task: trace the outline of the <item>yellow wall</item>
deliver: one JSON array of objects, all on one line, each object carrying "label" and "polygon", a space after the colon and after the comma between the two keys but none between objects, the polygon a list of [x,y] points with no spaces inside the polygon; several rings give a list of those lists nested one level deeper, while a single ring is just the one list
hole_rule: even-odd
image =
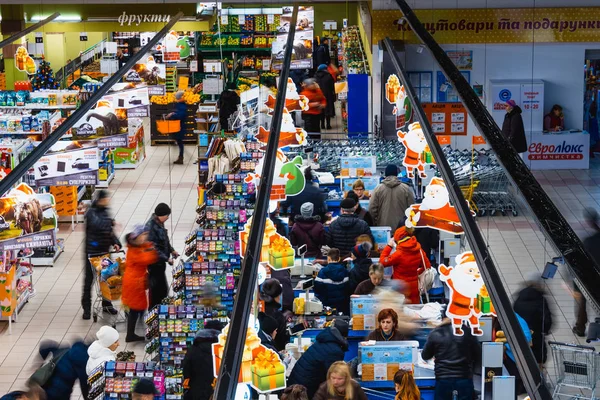
[{"label": "yellow wall", "polygon": [[369,65],[369,70],[372,76],[373,70],[373,58],[371,48],[369,44],[368,38],[363,25],[362,20],[360,17],[360,12],[357,6],[357,20],[363,48],[366,57]]}]

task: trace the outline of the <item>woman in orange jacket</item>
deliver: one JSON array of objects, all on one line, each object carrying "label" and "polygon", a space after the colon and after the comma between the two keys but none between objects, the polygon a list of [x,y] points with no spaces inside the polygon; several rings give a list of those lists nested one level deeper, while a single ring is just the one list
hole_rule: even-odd
[{"label": "woman in orange jacket", "polygon": [[148,239],[148,233],[143,224],[135,227],[133,231],[126,235],[126,239],[128,248],[125,264],[125,269],[122,282],[122,303],[130,309],[127,321],[127,329],[126,342],[144,341],[144,337],[135,334],[135,329],[138,318],[142,317],[144,312],[148,306],[148,300],[146,292],[148,288],[148,276],[147,267],[158,260],[158,254],[151,243]]},{"label": "woman in orange jacket", "polygon": [[[404,281],[407,287],[406,299],[409,303],[416,304],[420,303],[420,296],[418,284],[418,275],[431,266],[430,262],[421,247],[416,238],[412,236],[414,229],[401,227],[394,232],[394,237],[388,244],[381,253],[379,262],[386,267],[391,266],[393,267],[392,279],[396,279]],[[395,251],[393,252],[395,246]]]},{"label": "woman in orange jacket", "polygon": [[[305,96],[309,99],[308,108],[309,109],[302,112],[302,116],[305,122],[304,130],[308,133],[321,133],[320,127],[321,115],[327,104],[326,98],[315,79],[310,78],[303,81],[303,88],[300,94]],[[320,136],[313,136],[311,138],[316,139],[320,139]]]}]

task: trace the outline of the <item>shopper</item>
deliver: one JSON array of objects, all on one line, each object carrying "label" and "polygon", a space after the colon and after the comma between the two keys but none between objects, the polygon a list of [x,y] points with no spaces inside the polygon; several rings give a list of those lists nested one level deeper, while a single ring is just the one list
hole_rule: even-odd
[{"label": "shopper", "polygon": [[38,385],[32,382],[28,382],[28,391],[15,391],[8,393],[0,398],[0,400],[46,400],[46,395],[43,389]]},{"label": "shopper", "polygon": [[324,243],[325,245],[325,231],[319,216],[313,216],[314,206],[310,201],[301,205],[301,214],[296,216],[294,220],[294,224],[290,232],[290,241],[293,247],[307,246],[306,250],[305,257],[310,258],[315,258],[321,255],[321,248]]},{"label": "shopper", "polygon": [[321,129],[332,129],[331,122],[331,118],[335,116],[335,103],[336,99],[335,90],[335,83],[330,73],[328,72],[326,63],[318,66],[315,78],[326,100],[326,105],[321,116]]},{"label": "shopper", "polygon": [[[594,232],[594,233],[583,240],[583,246],[597,266],[600,266],[600,219],[597,211],[592,208],[586,208],[583,214],[587,224]],[[576,322],[572,329],[573,332],[578,336],[585,337],[586,326],[588,321],[587,310],[587,304],[586,299],[582,294],[577,285],[573,282],[576,311]]]},{"label": "shopper", "polygon": [[166,269],[166,264],[173,265],[175,259],[179,257],[179,253],[174,250],[170,242],[168,232],[164,224],[169,219],[171,212],[170,207],[164,203],[159,203],[156,207],[154,213],[146,225],[149,234],[149,238],[158,254],[158,261],[150,265],[148,269],[149,277],[149,296],[150,300],[149,309],[151,309],[162,302],[169,294],[169,287],[165,273]]},{"label": "shopper", "polygon": [[293,385],[289,385],[285,388],[281,397],[281,400],[309,400],[306,388],[302,385],[297,384]]},{"label": "shopper", "polygon": [[369,211],[373,219],[375,226],[388,226],[392,229],[396,226],[399,220],[404,217],[405,211],[410,205],[415,203],[414,193],[409,186],[401,182],[398,178],[398,166],[391,164],[385,168],[385,178],[373,191],[369,204]]},{"label": "shopper", "polygon": [[185,104],[184,93],[181,89],[175,95],[175,100],[174,111],[167,115],[166,119],[172,120],[176,120],[180,121],[180,130],[172,135],[177,144],[179,149],[179,155],[177,159],[172,163],[179,165],[183,164],[184,149],[184,145],[183,141],[185,136],[186,126],[187,109],[187,105]]},{"label": "shopper", "polygon": [[327,66],[331,63],[331,60],[329,48],[329,39],[323,38],[320,44],[317,48],[315,59],[315,65],[317,66],[317,72],[319,67],[324,64]]},{"label": "shopper", "polygon": [[363,295],[372,294],[376,288],[382,284],[384,279],[384,269],[383,265],[379,264],[372,264],[369,268],[369,278],[361,282],[356,288],[354,292],[355,295]]},{"label": "shopper", "polygon": [[[445,318],[442,323],[430,333],[421,354],[423,360],[429,360],[435,357],[435,389],[434,400],[441,400],[453,399],[462,400],[472,400],[474,392],[473,377],[473,370],[475,365],[481,358],[481,349],[476,337],[472,335],[469,329],[464,329],[464,336],[455,336],[450,320]],[[456,390],[457,397],[451,397]]]},{"label": "shopper", "polygon": [[367,397],[363,390],[357,382],[353,380],[348,366],[344,361],[339,361],[332,364],[327,373],[327,380],[321,384],[314,397],[312,398],[315,400],[367,400]]},{"label": "shopper", "polygon": [[313,399],[314,396],[321,383],[326,381],[329,368],[335,361],[343,361],[345,352],[348,350],[348,345],[347,338],[349,327],[348,323],[340,319],[335,319],[332,325],[321,332],[317,336],[314,343],[305,351],[293,368],[287,382],[288,385],[299,384],[306,387],[309,399]]},{"label": "shopper", "polygon": [[91,374],[94,369],[108,361],[116,361],[116,350],[119,346],[119,334],[114,328],[107,326],[103,326],[96,332],[96,340],[90,345],[87,351],[89,357],[86,366],[86,372],[88,376]]},{"label": "shopper", "polygon": [[[432,250],[438,249],[439,245],[439,230],[426,227],[420,227],[415,229],[413,234],[421,246],[421,247],[427,256],[427,258],[430,258],[432,254]],[[397,229],[401,228],[406,226],[406,216],[403,216],[396,228]]]},{"label": "shopper", "polygon": [[272,221],[277,233],[283,237],[288,238],[289,236],[289,225],[284,222],[280,217],[279,210],[275,210],[269,214],[269,219]]},{"label": "shopper", "polygon": [[324,223],[327,211],[327,207],[326,203],[327,195],[323,190],[319,188],[318,184],[313,183],[312,167],[306,167],[303,172],[305,179],[305,187],[298,195],[289,197],[284,201],[279,204],[281,208],[289,211],[289,221],[290,227],[295,222],[295,217],[302,214],[301,208],[303,204],[309,202],[313,204],[313,211],[312,215],[319,216],[322,223]]},{"label": "shopper", "polygon": [[[314,78],[308,78],[303,83],[303,88],[300,94],[306,96],[308,99],[308,110],[302,111],[302,116],[305,123],[304,128],[306,132],[320,134],[320,127],[321,115],[327,104],[325,96]],[[311,138],[318,140],[320,139],[320,135],[312,135]]]},{"label": "shopper", "polygon": [[359,219],[355,212],[356,202],[350,198],[346,198],[340,202],[341,214],[331,224],[328,231],[325,234],[326,242],[329,247],[339,248],[342,259],[344,259],[350,255],[350,251],[354,247],[356,238],[364,233],[372,237],[371,231],[368,225],[365,221]]},{"label": "shopper", "polygon": [[349,297],[350,293],[348,272],[345,266],[340,263],[340,252],[337,248],[332,248],[328,251],[327,258],[328,264],[318,272],[317,276],[314,281],[314,295],[326,306],[334,308],[345,315],[349,315]]},{"label": "shopper", "polygon": [[564,130],[564,121],[563,108],[559,105],[555,103],[549,113],[544,116],[544,130],[547,131],[556,132]]},{"label": "shopper", "polygon": [[358,196],[359,200],[369,200],[370,198],[371,197],[366,194],[364,182],[360,179],[358,179],[353,183],[352,187],[352,191]]},{"label": "shopper", "polygon": [[526,322],[529,328],[533,331],[532,338],[532,350],[537,362],[542,366],[546,362],[548,353],[545,336],[550,334],[552,326],[552,316],[545,295],[544,284],[540,275],[538,273],[531,276],[526,280],[524,288],[518,293],[517,298],[513,306],[515,313],[518,313]]},{"label": "shopper", "polygon": [[385,267],[393,266],[393,270],[392,279],[402,280],[406,285],[406,299],[413,304],[419,304],[421,300],[418,283],[418,276],[426,269],[431,268],[430,262],[417,240],[413,235],[414,230],[411,228],[402,227],[396,230],[393,237],[382,251],[379,262]]},{"label": "shopper", "polygon": [[[515,377],[515,391],[517,395],[526,394],[526,390],[525,388],[517,366],[515,357],[510,345],[506,341],[504,345],[505,349],[505,354],[506,356],[503,363],[507,370],[510,375]],[[526,321],[516,312],[515,315],[520,325],[527,342],[528,342],[531,347],[532,337],[532,333]]]},{"label": "shopper", "polygon": [[260,329],[258,333],[258,336],[261,341],[261,344],[267,348],[275,352],[278,352],[278,350],[275,346],[275,338],[277,337],[279,326],[278,322],[273,318],[267,315],[263,312],[260,312],[257,317],[260,324]]},{"label": "shopper", "polygon": [[349,273],[349,293],[354,293],[358,285],[365,280],[369,279],[369,274],[370,268],[373,263],[370,257],[370,251],[372,247],[369,242],[364,242],[364,243],[354,246],[351,251],[352,262],[353,266]]},{"label": "shopper", "polygon": [[47,382],[41,386],[45,391],[47,400],[62,400],[69,399],[72,393],[74,385],[78,381],[83,397],[87,398],[88,388],[86,366],[88,359],[88,345],[81,341],[77,341],[70,346],[61,346],[56,342],[48,340],[40,343],[39,354],[45,360],[51,352],[53,356],[64,353],[56,363],[53,374]]},{"label": "shopper", "polygon": [[[122,245],[114,232],[115,220],[109,215],[109,207],[110,201],[109,192],[105,190],[99,190],[89,210],[87,211],[85,220],[86,224],[85,229],[85,251],[84,280],[82,296],[83,319],[88,321],[91,317],[91,290],[95,274],[92,269],[93,268],[89,260],[89,256],[100,255],[109,253],[112,247],[115,251],[119,251]],[[102,301],[103,311],[116,316],[117,310],[113,307],[111,301],[103,298]]]},{"label": "shopper", "polygon": [[287,343],[289,343],[289,335],[287,332],[287,320],[281,310],[281,297],[283,290],[280,282],[276,279],[266,279],[261,286],[260,291],[260,298],[264,303],[264,308],[265,314],[276,320],[278,333],[277,337],[273,337],[274,341],[274,344],[278,351],[284,350]]},{"label": "shopper", "polygon": [[400,369],[395,373],[394,378],[394,385],[396,393],[395,400],[420,400],[421,398],[420,391],[415,381],[414,376],[412,371]]},{"label": "shopper", "polygon": [[126,256],[125,267],[122,283],[122,303],[129,308],[129,313],[127,317],[127,329],[126,342],[144,341],[144,337],[136,335],[135,330],[138,319],[142,319],[144,313],[148,308],[147,289],[148,291],[148,271],[149,267],[158,261],[158,254],[149,240],[149,236],[146,227],[142,225],[138,225],[126,237],[128,249]]},{"label": "shopper", "polygon": [[233,86],[228,84],[227,88],[221,93],[217,105],[219,110],[219,114],[220,128],[222,131],[229,132],[233,130],[233,127],[229,125],[229,119],[237,110],[238,106],[240,103],[240,98],[234,89]]},{"label": "shopper", "polygon": [[511,99],[506,102],[506,113],[502,127],[502,133],[514,148],[517,153],[523,153],[527,151],[527,142],[525,134],[525,130],[522,117],[522,110],[516,103],[514,100]]},{"label": "shopper", "polygon": [[218,342],[218,337],[223,327],[219,321],[212,320],[207,322],[204,328],[197,331],[192,346],[188,346],[184,359],[182,363],[184,384],[187,389],[184,394],[184,400],[209,400],[213,393],[213,389],[212,385],[214,378],[212,373],[213,369],[213,365],[212,344]]},{"label": "shopper", "polygon": [[355,210],[354,212],[359,218],[367,223],[369,227],[374,226],[374,222],[372,217],[368,210],[361,206],[358,195],[352,190],[347,192],[346,197],[353,199],[356,203]]},{"label": "shopper", "polygon": [[146,378],[142,378],[138,380],[133,389],[132,396],[132,400],[154,400],[155,396],[159,396],[160,394],[155,385],[152,379]]},{"label": "shopper", "polygon": [[393,309],[387,308],[380,311],[377,316],[378,328],[368,334],[367,340],[384,341],[399,341],[406,340],[406,337],[398,330],[399,320],[398,314]]}]

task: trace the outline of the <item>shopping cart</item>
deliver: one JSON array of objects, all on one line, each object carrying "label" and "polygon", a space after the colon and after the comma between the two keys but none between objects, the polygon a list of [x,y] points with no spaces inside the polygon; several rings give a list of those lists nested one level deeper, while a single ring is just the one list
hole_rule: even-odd
[{"label": "shopping cart", "polygon": [[[124,251],[113,252],[93,255],[88,255],[94,276],[94,286],[96,290],[96,297],[93,303],[93,321],[97,322],[98,316],[115,328],[117,323],[126,322],[126,317],[122,305],[119,301],[122,293],[122,277],[124,269],[125,259],[125,255]],[[109,300],[113,302],[113,306],[118,312],[114,315],[107,313],[103,313],[103,307],[102,303],[103,299]],[[114,303],[119,302],[119,305]]]},{"label": "shopping cart", "polygon": [[[553,399],[567,398],[574,399],[596,399],[595,395],[596,383],[598,379],[598,365],[599,356],[593,347],[555,342],[548,342],[551,348],[557,375],[557,383],[553,395]],[[584,390],[590,392],[590,397],[584,396]]]},{"label": "shopping cart", "polygon": [[460,187],[461,190],[471,209],[477,213],[479,213],[477,206],[473,200],[473,196],[475,191],[479,184],[479,181],[472,181],[469,185],[461,186]]}]

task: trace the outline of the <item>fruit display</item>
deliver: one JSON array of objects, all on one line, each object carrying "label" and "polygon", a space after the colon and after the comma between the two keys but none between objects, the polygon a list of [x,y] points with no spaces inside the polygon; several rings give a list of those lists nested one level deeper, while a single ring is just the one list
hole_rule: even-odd
[{"label": "fruit display", "polygon": [[342,32],[342,44],[343,48],[344,62],[347,73],[360,74],[369,73],[369,68],[362,46],[359,29],[357,26],[350,26]]},{"label": "fruit display", "polygon": [[280,24],[280,15],[274,15],[270,16],[265,14],[261,14],[257,15],[243,15],[243,21],[240,22],[240,16],[236,15],[228,15],[226,19],[227,20],[225,24],[223,18],[219,18],[217,23],[213,27],[213,31],[216,32],[220,31],[222,33],[254,32],[276,32]]},{"label": "fruit display", "polygon": [[[162,96],[151,96],[150,101],[154,104],[167,105],[175,102],[175,93],[168,93]],[[195,89],[187,89],[184,93],[183,98],[186,104],[193,105],[191,104],[196,104],[200,102],[201,96],[198,92],[195,92]]]}]

